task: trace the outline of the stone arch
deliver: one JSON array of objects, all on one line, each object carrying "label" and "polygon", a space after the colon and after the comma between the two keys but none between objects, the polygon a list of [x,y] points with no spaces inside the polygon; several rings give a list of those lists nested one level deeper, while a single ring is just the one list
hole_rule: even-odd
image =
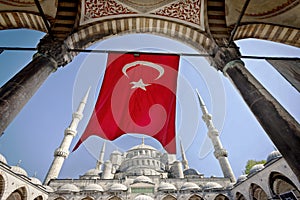
[{"label": "stone arch", "polygon": [[272,195],[277,196],[280,194],[285,193],[291,191],[292,191],[297,194],[295,195],[300,195],[300,191],[299,190],[296,186],[289,178],[278,172],[272,172],[269,177],[269,187]]},{"label": "stone arch", "polygon": [[58,197],[53,200],[66,200],[62,197]]},{"label": "stone arch", "polygon": [[246,200],[245,196],[239,192],[236,192],[235,196],[235,200]]},{"label": "stone arch", "polygon": [[43,199],[42,195],[40,195],[35,198],[33,199],[36,200],[43,200]]},{"label": "stone arch", "polygon": [[[278,26],[279,25],[265,24],[248,24],[246,25],[240,26],[237,30],[237,32],[234,38],[235,40],[249,38],[254,38],[267,40],[281,43],[293,46],[300,47],[299,34],[299,30],[298,30],[294,28]],[[258,31],[252,31],[254,30],[260,30]]]},{"label": "stone arch", "polygon": [[253,182],[250,186],[249,190],[250,196],[251,199],[256,200],[268,200],[268,197],[266,192],[258,185],[254,183]]},{"label": "stone arch", "polygon": [[214,200],[228,200],[230,199],[226,196],[222,194],[218,194],[215,198]]},{"label": "stone arch", "polygon": [[[192,47],[202,53],[214,54],[213,53],[216,46],[215,42],[210,38],[208,34],[201,30],[191,26],[177,22],[171,21],[165,19],[146,17],[130,17],[126,18],[108,19],[103,21],[99,21],[84,28],[74,33],[67,38],[67,43],[70,48],[79,49],[84,49],[96,42],[100,41],[109,37],[116,35],[120,35],[140,33],[145,33],[158,35],[176,40]],[[78,52],[73,52],[74,57]]]},{"label": "stone arch", "polygon": [[165,196],[161,199],[164,200],[176,200],[176,198],[172,195],[169,194]]},{"label": "stone arch", "polygon": [[6,185],[4,177],[1,175],[0,176],[0,199],[1,199],[4,193]]},{"label": "stone arch", "polygon": [[204,199],[200,196],[196,194],[194,194],[187,199],[189,200],[202,200]]},{"label": "stone arch", "polygon": [[123,200],[119,197],[115,196],[111,197],[107,200]]},{"label": "stone arch", "polygon": [[9,29],[24,28],[41,31],[43,32],[47,32],[47,30],[44,24],[42,17],[37,14],[33,13],[25,12],[19,12],[16,11],[12,12],[4,12],[0,13],[0,16],[5,20],[0,23],[0,26],[2,30]]},{"label": "stone arch", "polygon": [[95,199],[89,196],[87,196],[82,199],[83,200],[93,200]]},{"label": "stone arch", "polygon": [[26,200],[27,196],[27,191],[25,187],[20,187],[22,188],[19,188],[15,190],[8,196],[7,200]]}]

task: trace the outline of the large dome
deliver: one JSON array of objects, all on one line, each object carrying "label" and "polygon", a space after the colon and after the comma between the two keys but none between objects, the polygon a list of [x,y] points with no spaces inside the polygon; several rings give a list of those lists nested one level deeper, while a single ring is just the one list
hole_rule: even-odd
[{"label": "large dome", "polygon": [[129,151],[134,150],[146,149],[149,150],[158,150],[153,147],[149,145],[145,145],[143,142],[142,144],[135,146],[130,149],[129,150]]},{"label": "large dome", "polygon": [[26,171],[25,170],[18,166],[12,166],[11,169],[14,173],[21,175],[28,176]]},{"label": "large dome", "polygon": [[172,184],[171,183],[161,182],[158,188],[158,191],[176,191],[177,190],[176,187]]}]

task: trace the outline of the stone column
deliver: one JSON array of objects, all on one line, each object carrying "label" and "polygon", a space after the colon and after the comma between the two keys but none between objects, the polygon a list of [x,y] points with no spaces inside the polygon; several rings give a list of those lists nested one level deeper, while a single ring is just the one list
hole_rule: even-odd
[{"label": "stone column", "polygon": [[281,153],[300,181],[300,125],[279,103],[255,78],[245,67],[243,62],[237,57],[238,53],[237,49],[229,48],[225,48],[218,51],[215,58],[217,68],[223,72],[232,82],[240,93],[246,103],[259,122],[274,144]]},{"label": "stone column", "polygon": [[67,51],[67,47],[64,42],[50,40],[47,36],[41,40],[38,46],[38,53],[35,54],[32,61],[12,78],[5,84],[0,88],[0,133],[2,133],[30,99],[51,73],[55,71],[60,66],[65,65],[72,60]]}]

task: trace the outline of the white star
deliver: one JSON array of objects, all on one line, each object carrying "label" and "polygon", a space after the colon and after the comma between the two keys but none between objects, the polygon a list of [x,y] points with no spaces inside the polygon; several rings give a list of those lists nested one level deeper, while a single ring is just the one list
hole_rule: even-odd
[{"label": "white star", "polygon": [[133,85],[131,88],[131,89],[138,88],[142,89],[146,91],[146,88],[145,87],[150,85],[152,84],[147,84],[143,83],[143,80],[141,79],[137,82],[133,82],[135,81],[129,83]]}]

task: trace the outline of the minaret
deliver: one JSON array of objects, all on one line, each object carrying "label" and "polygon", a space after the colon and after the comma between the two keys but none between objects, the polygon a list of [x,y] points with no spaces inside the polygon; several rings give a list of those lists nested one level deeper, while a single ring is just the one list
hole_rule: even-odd
[{"label": "minaret", "polygon": [[185,152],[181,141],[180,142],[180,146],[181,150],[182,162],[181,160],[184,169],[183,170],[189,169],[188,162],[186,158]]},{"label": "minaret", "polygon": [[99,155],[99,158],[96,164],[96,168],[97,170],[101,170],[102,166],[104,162],[104,158],[106,145],[106,142],[104,141],[102,148]]},{"label": "minaret", "polygon": [[89,88],[84,97],[80,103],[77,110],[72,116],[72,120],[68,128],[66,128],[64,133],[64,137],[59,148],[56,149],[54,153],[54,159],[49,170],[45,180],[43,184],[47,184],[51,179],[55,179],[57,178],[59,174],[65,159],[69,154],[69,148],[74,137],[76,136],[77,132],[78,123],[79,123],[83,116],[83,111],[89,95],[90,88]]},{"label": "minaret", "polygon": [[208,135],[212,142],[214,147],[214,154],[220,165],[224,176],[225,178],[229,178],[231,182],[235,182],[236,181],[232,169],[230,165],[227,157],[228,155],[227,151],[223,147],[220,140],[218,131],[214,126],[212,121],[212,117],[208,112],[206,107],[198,91],[199,90],[196,90],[202,112],[203,113],[202,118],[204,122],[205,122],[208,129]]}]

